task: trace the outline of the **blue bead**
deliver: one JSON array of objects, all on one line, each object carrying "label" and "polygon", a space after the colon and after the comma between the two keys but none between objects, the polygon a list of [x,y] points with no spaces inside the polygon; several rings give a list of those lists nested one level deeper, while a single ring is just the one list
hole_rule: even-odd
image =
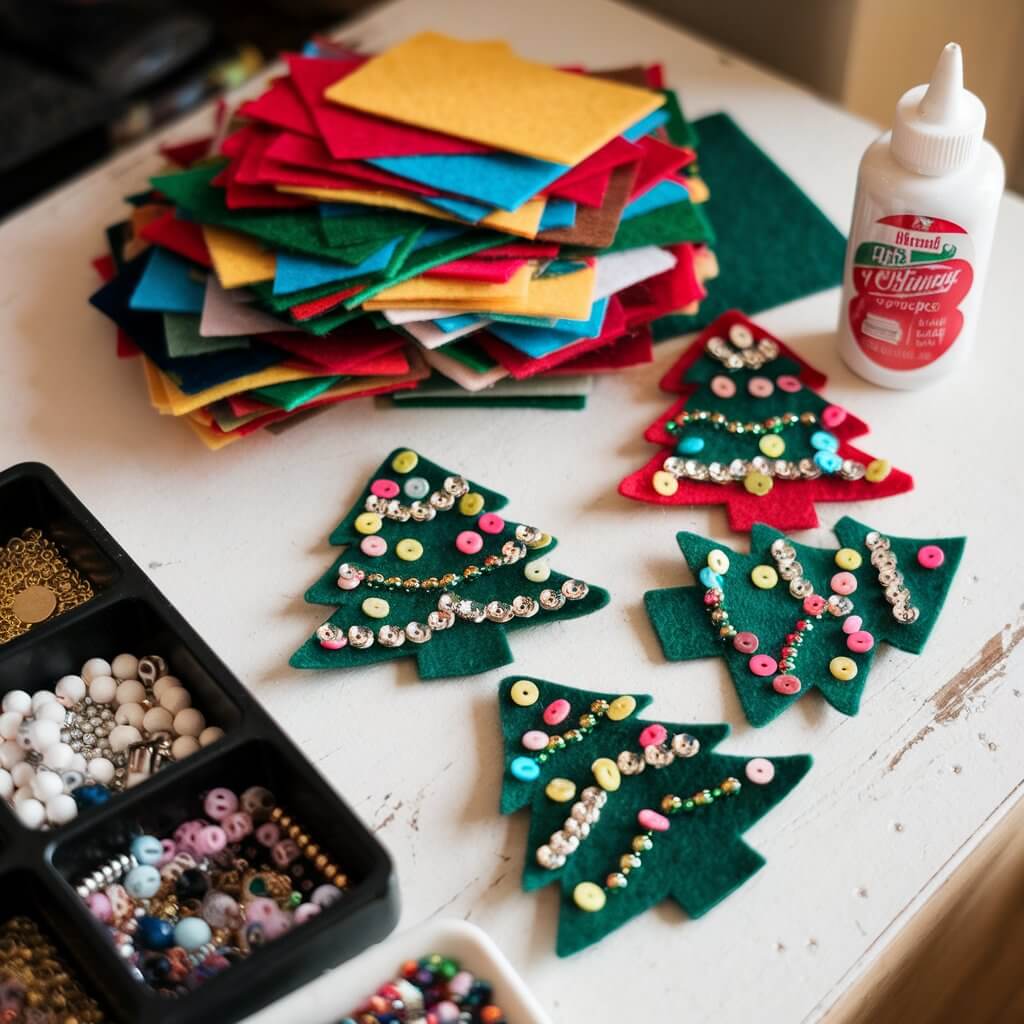
[{"label": "blue bead", "polygon": [[705,447],[705,443],[704,439],[698,436],[690,435],[680,439],[676,447],[677,453],[687,455],[696,454],[702,451]]},{"label": "blue bead", "polygon": [[839,441],[836,436],[826,431],[814,431],[810,438],[810,443],[812,447],[820,451],[833,453],[837,451],[839,447]]},{"label": "blue bead", "polygon": [[174,928],[174,943],[189,951],[197,949],[210,941],[212,933],[208,924],[201,917],[188,917],[180,920]]},{"label": "blue bead", "polygon": [[843,461],[838,455],[833,452],[827,451],[819,451],[815,454],[813,462],[825,473],[834,473],[840,469]]},{"label": "blue bead", "polygon": [[173,945],[175,928],[172,923],[157,917],[145,915],[137,919],[136,941],[143,947],[153,950],[161,950],[169,948]]},{"label": "blue bead", "polygon": [[517,779],[521,781],[528,782],[536,780],[540,774],[540,767],[534,759],[523,756],[518,756],[510,763],[510,772]]},{"label": "blue bead", "polygon": [[111,793],[105,786],[98,784],[77,787],[71,794],[80,809],[84,809],[104,805],[111,799]]},{"label": "blue bead", "polygon": [[145,835],[135,838],[131,845],[131,852],[136,858],[140,864],[157,865],[163,857],[164,853],[161,841],[154,836]]},{"label": "blue bead", "polygon": [[722,577],[709,567],[705,566],[699,573],[699,580],[707,589],[720,589],[722,585]]},{"label": "blue bead", "polygon": [[162,881],[160,873],[153,865],[139,865],[131,870],[124,879],[124,887],[132,897],[143,899],[148,899],[155,895],[159,889]]}]

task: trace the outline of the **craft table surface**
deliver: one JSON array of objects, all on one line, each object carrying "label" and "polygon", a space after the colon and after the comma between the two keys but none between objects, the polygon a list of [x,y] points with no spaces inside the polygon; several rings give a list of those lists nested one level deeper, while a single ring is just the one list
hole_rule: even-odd
[{"label": "craft table surface", "polygon": [[[760,322],[830,376],[830,396],[873,424],[866,448],[915,473],[919,488],[909,494],[860,506],[820,505],[822,527],[799,538],[831,545],[830,525],[846,512],[897,535],[969,534],[964,564],[926,653],[917,658],[885,648],[877,659],[859,717],[843,718],[813,694],[762,731],[746,726],[722,663],[665,664],[641,604],[643,591],[690,581],[672,535],[685,527],[743,548],[747,538],[730,534],[720,510],[659,509],[618,497],[618,480],[651,457],[641,432],[671,400],[655,384],[685,344],[677,339],[658,346],[655,364],[600,381],[585,412],[509,410],[402,410],[361,401],[338,407],[276,437],[266,432],[216,453],[149,407],[139,364],[114,359],[114,328],[85,301],[98,282],[88,261],[103,249],[102,227],[125,214],[121,201],[161,165],[155,142],[192,137],[211,123],[206,110],[97,168],[0,226],[0,464],[39,459],[56,469],[362,815],[394,855],[402,887],[404,928],[438,915],[467,918],[490,932],[558,1023],[646,1020],[789,1024],[818,1020],[1019,797],[1024,772],[1022,655],[1024,576],[1018,527],[1024,475],[1017,463],[1024,353],[1019,337],[1024,202],[1010,195],[1003,201],[974,359],[963,373],[915,394],[872,389],[842,367],[835,349],[838,289],[761,314]],[[722,750],[754,754],[811,752],[817,764],[800,788],[747,834],[769,863],[753,880],[698,922],[665,904],[568,961],[554,956],[556,891],[520,892],[527,814],[499,818],[500,758],[496,683],[517,670],[574,685],[654,693],[653,712],[671,720],[733,723]],[[598,615],[512,634],[515,666],[479,677],[421,684],[406,661],[333,676],[289,670],[286,659],[327,613],[301,599],[335,554],[325,539],[385,452],[404,443],[511,496],[509,514],[560,536],[555,566],[610,588],[613,603]],[[878,129],[638,11],[601,0],[483,4],[473,0],[397,0],[346,26],[343,39],[374,51],[426,27],[474,38],[504,37],[530,58],[600,68],[661,60],[690,117],[726,110],[846,230],[859,157]],[[260,1024],[306,1020],[301,999],[261,1013]]]}]

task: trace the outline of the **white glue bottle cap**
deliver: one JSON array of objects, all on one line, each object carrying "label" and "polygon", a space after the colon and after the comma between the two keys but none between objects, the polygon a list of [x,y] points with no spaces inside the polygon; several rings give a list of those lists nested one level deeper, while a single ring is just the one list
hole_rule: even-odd
[{"label": "white glue bottle cap", "polygon": [[985,108],[978,97],[963,87],[963,58],[960,46],[951,42],[944,47],[937,62],[930,82],[910,89],[902,97],[897,105],[891,143],[892,153],[901,164],[913,172],[930,176],[941,176],[963,168],[972,162],[982,142],[986,118]]}]

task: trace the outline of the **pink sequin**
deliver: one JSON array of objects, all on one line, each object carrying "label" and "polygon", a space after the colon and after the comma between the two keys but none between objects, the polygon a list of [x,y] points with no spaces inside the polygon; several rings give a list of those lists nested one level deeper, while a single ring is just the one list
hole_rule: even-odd
[{"label": "pink sequin", "polygon": [[481,515],[477,522],[478,529],[487,534],[496,534],[501,533],[505,526],[505,522],[501,516],[493,513],[486,513]]},{"label": "pink sequin", "polygon": [[820,414],[820,421],[822,425],[830,429],[837,427],[847,419],[848,415],[847,410],[840,406],[832,404],[825,407]]},{"label": "pink sequin", "polygon": [[399,493],[399,484],[389,479],[381,478],[373,481],[370,487],[371,493],[378,497],[389,499],[396,497]]},{"label": "pink sequin", "polygon": [[750,670],[754,675],[762,677],[773,675],[777,670],[778,666],[774,658],[764,654],[757,654],[749,659],[748,665]]},{"label": "pink sequin", "polygon": [[780,674],[773,679],[772,684],[773,689],[778,693],[782,695],[792,695],[799,692],[802,687],[801,681],[795,675],[789,674]]},{"label": "pink sequin", "polygon": [[[388,549],[387,541],[382,537],[378,535],[370,535],[364,537],[360,542],[360,549],[362,553],[370,557],[379,557],[385,554]],[[339,579],[339,586],[343,586],[342,585]]]},{"label": "pink sequin", "polygon": [[571,711],[571,706],[568,700],[562,699],[557,699],[549,704],[545,709],[543,713],[544,722],[549,725],[557,725],[564,721]]},{"label": "pink sequin", "polygon": [[925,545],[918,550],[917,555],[918,562],[924,569],[933,570],[942,566],[945,560],[945,555],[942,549],[936,545]]},{"label": "pink sequin", "polygon": [[658,746],[665,742],[668,734],[666,729],[661,723],[651,723],[642,730],[639,737],[639,743],[642,748],[650,746]]},{"label": "pink sequin", "polygon": [[815,594],[811,594],[806,597],[803,602],[803,610],[810,615],[816,615],[820,614],[824,611],[826,604],[825,600],[819,595]]},{"label": "pink sequin", "polygon": [[801,391],[803,386],[798,377],[791,375],[780,375],[775,382],[777,387],[782,391],[788,393],[795,393]]},{"label": "pink sequin", "polygon": [[854,593],[857,589],[858,584],[855,576],[849,572],[843,571],[833,575],[830,581],[830,586],[835,593],[845,596]]},{"label": "pink sequin", "polygon": [[775,769],[773,763],[767,759],[763,758],[755,758],[746,763],[745,769],[745,773],[748,780],[755,784],[763,785],[771,782],[775,774]]},{"label": "pink sequin", "polygon": [[637,814],[637,820],[642,829],[657,832],[663,832],[669,829],[670,823],[668,818],[653,810],[644,808]]},{"label": "pink sequin", "polygon": [[850,651],[856,653],[865,653],[871,650],[874,645],[874,637],[870,632],[859,630],[852,633],[847,636],[847,646]]},{"label": "pink sequin", "polygon": [[535,751],[543,750],[547,745],[549,739],[548,734],[540,730],[530,730],[523,734],[521,741],[523,747],[528,750]]},{"label": "pink sequin", "polygon": [[862,617],[855,615],[849,615],[843,620],[842,627],[843,632],[847,634],[851,634],[860,630],[863,623]]},{"label": "pink sequin", "polygon": [[759,640],[757,636],[750,632],[738,632],[733,639],[733,645],[735,650],[743,654],[750,655],[754,654],[757,650],[759,645]]},{"label": "pink sequin", "polygon": [[716,375],[710,382],[710,389],[715,396],[724,399],[732,398],[736,392],[736,384],[732,379],[723,375]]},{"label": "pink sequin", "polygon": [[455,539],[455,547],[460,553],[472,555],[477,553],[482,550],[483,544],[482,536],[474,531],[467,530],[459,533]]},{"label": "pink sequin", "polygon": [[761,376],[754,376],[749,379],[747,386],[748,391],[750,395],[756,398],[766,398],[770,396],[774,393],[775,385],[769,378]]}]

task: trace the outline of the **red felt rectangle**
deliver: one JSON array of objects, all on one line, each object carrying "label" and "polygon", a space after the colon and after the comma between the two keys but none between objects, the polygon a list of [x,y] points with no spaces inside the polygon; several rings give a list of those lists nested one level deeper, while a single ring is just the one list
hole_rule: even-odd
[{"label": "red felt rectangle", "polygon": [[448,278],[496,283],[503,283],[509,281],[515,273],[529,261],[524,259],[512,260],[490,260],[466,258],[453,261],[425,270],[422,276]]},{"label": "red felt rectangle", "polygon": [[319,135],[317,127],[308,109],[301,99],[289,77],[275,79],[269,89],[258,98],[243,103],[238,110],[239,115],[250,118],[271,126],[315,137]]},{"label": "red felt rectangle", "polygon": [[635,144],[630,142],[620,135],[611,140],[580,163],[568,171],[548,187],[549,191],[569,183],[578,181],[600,173],[609,173],[616,168],[642,159],[642,150]]},{"label": "red felt rectangle", "polygon": [[287,333],[271,335],[271,344],[295,355],[329,373],[344,374],[354,372],[354,368],[371,364],[379,364],[391,368],[373,370],[368,373],[403,373],[408,371],[408,360],[404,352],[409,340],[395,332],[364,330],[362,336],[347,334],[334,336],[314,337],[305,334]]},{"label": "red felt rectangle", "polygon": [[212,185],[225,189],[225,203],[229,209],[246,209],[250,208],[273,209],[293,209],[315,205],[315,200],[279,192],[267,185],[244,185],[236,181],[238,162],[234,159],[211,180]]},{"label": "red felt rectangle", "polygon": [[292,82],[311,116],[321,137],[334,157],[338,159],[366,159],[376,157],[415,155],[486,153],[493,151],[476,143],[420,128],[386,120],[330,103],[322,96],[327,88],[359,67],[363,60],[340,61],[288,56]]},{"label": "red felt rectangle", "polygon": [[665,180],[678,180],[676,176],[680,170],[696,159],[695,150],[675,146],[651,136],[647,136],[636,142],[643,154],[630,198],[635,199],[647,192],[657,184]]},{"label": "red felt rectangle", "polygon": [[602,205],[610,181],[611,171],[601,171],[594,175],[565,183],[557,182],[542,191],[542,194],[569,200],[585,206],[598,207]]},{"label": "red felt rectangle", "polygon": [[294,321],[300,322],[321,315],[337,306],[346,299],[360,291],[362,286],[354,286],[302,303],[297,304],[289,308],[289,313]]},{"label": "red felt rectangle", "polygon": [[487,249],[474,254],[474,258],[495,259],[515,258],[540,259],[553,259],[558,257],[560,250],[559,244],[554,243],[528,242],[506,244]]},{"label": "red felt rectangle", "polygon": [[197,223],[178,219],[172,210],[144,226],[140,233],[141,237],[195,263],[208,268],[213,265],[203,234],[201,225]]}]

